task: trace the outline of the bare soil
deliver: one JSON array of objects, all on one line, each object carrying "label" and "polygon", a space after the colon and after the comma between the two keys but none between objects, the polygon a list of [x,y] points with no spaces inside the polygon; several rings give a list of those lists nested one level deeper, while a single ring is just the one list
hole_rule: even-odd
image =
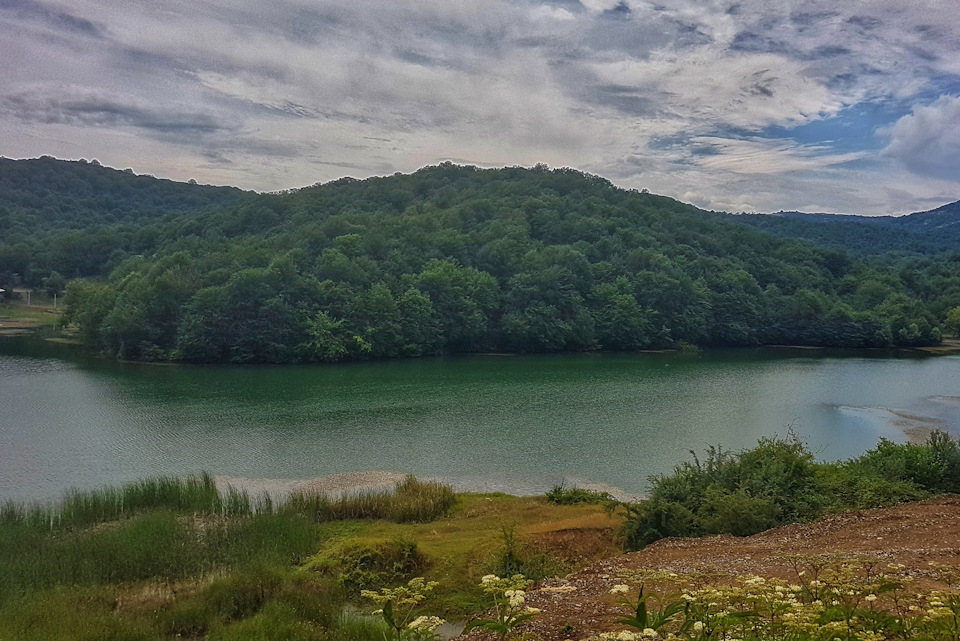
[{"label": "bare soil", "polygon": [[[627,614],[608,590],[622,581],[619,577],[623,571],[659,569],[679,573],[721,571],[737,574],[795,579],[794,570],[778,555],[836,553],[872,558],[882,563],[903,563],[920,588],[933,585],[928,562],[960,565],[960,496],[949,496],[895,507],[833,515],[811,523],[784,526],[749,537],[715,536],[696,539],[665,539],[637,552],[598,561],[565,578],[546,581],[528,593],[527,604],[543,611],[524,629],[538,634],[546,641],[581,639],[600,632],[624,628],[615,622]],[[476,629],[464,635],[463,639],[485,639],[489,636]]]}]

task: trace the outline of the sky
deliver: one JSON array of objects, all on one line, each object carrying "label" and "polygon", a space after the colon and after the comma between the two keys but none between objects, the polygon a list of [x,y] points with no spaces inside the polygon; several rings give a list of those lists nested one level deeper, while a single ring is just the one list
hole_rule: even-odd
[{"label": "sky", "polygon": [[389,175],[444,161],[490,167],[544,164],[596,173],[625,188],[646,189],[709,209],[739,212],[790,210],[877,215],[925,210],[960,199],[960,0],[353,0],[153,0],[144,3],[113,0],[0,0],[0,156],[82,158],[161,177],[269,191],[299,187],[347,176]]}]

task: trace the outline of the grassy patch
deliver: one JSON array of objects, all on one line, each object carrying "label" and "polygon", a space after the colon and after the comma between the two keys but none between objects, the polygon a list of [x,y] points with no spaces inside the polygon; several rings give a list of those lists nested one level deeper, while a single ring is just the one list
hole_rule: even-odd
[{"label": "grassy patch", "polygon": [[25,304],[12,302],[0,303],[0,322],[8,319],[18,321],[30,321],[31,324],[37,326],[53,326],[58,324],[61,316],[60,310],[53,310],[52,308],[32,306],[28,308]]},{"label": "grassy patch", "polygon": [[[342,511],[338,517],[354,514],[367,518],[335,521],[321,519],[300,505],[253,505],[244,494],[219,495],[208,476],[181,479],[150,479],[122,487],[69,494],[62,505],[55,507],[6,503],[0,512],[0,638],[33,639],[324,639],[328,641],[381,641],[380,624],[343,608],[361,588],[379,589],[423,575],[442,584],[429,610],[454,617],[473,614],[489,606],[477,586],[480,577],[496,568],[508,550],[531,573],[565,572],[584,563],[617,552],[611,538],[618,520],[597,505],[556,506],[540,498],[465,494],[450,502],[449,489],[407,480],[398,488],[400,511]],[[349,509],[384,501],[359,498]],[[447,514],[427,523],[425,514]],[[506,526],[514,533],[508,542],[503,533]],[[370,604],[357,603],[364,613]],[[421,498],[427,509],[414,505]]]}]

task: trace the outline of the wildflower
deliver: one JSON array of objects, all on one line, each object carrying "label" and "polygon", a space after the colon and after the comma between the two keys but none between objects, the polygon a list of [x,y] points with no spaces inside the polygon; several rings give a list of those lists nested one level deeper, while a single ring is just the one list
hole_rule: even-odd
[{"label": "wildflower", "polygon": [[409,623],[407,627],[410,631],[425,632],[432,632],[446,621],[438,617],[434,616],[419,616]]},{"label": "wildflower", "polygon": [[866,601],[871,602],[878,600],[876,595],[871,593],[864,597]]},{"label": "wildflower", "polygon": [[700,621],[696,621],[693,625],[693,631],[697,633],[698,633],[702,632],[704,628],[704,624]]},{"label": "wildflower", "polygon": [[645,637],[651,638],[655,638],[658,636],[656,631],[652,628],[644,628],[641,634]]},{"label": "wildflower", "polygon": [[629,590],[629,585],[620,584],[614,586],[610,591],[611,594],[626,594]]},{"label": "wildflower", "polygon": [[542,611],[540,609],[528,606],[525,611],[526,613],[533,614],[538,614]]},{"label": "wildflower", "polygon": [[485,585],[493,582],[499,580],[498,576],[494,574],[489,574],[481,577],[481,585]]}]

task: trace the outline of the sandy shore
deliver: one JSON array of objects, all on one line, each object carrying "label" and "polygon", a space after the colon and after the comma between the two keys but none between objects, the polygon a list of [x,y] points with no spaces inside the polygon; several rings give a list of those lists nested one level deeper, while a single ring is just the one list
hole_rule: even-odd
[{"label": "sandy shore", "polygon": [[[247,492],[252,498],[267,493],[275,502],[280,501],[293,492],[328,495],[332,498],[368,491],[390,490],[408,475],[404,472],[377,470],[365,470],[324,476],[306,479],[281,479],[216,476],[215,481],[222,492],[230,487]],[[540,495],[551,488],[553,484],[525,484],[512,480],[478,476],[418,476],[418,480],[439,482],[450,486],[457,492],[493,493],[498,492],[520,496]],[[623,501],[634,501],[644,497],[609,485],[578,478],[563,478],[564,487],[575,487],[608,493],[615,499]]]}]

